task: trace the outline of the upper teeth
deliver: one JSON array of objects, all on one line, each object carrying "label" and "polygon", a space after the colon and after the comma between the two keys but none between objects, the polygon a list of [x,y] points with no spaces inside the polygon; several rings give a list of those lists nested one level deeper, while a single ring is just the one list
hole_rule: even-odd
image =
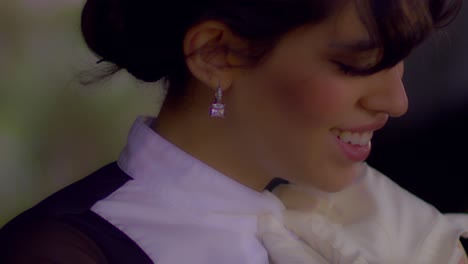
[{"label": "upper teeth", "polygon": [[371,139],[373,135],[373,132],[371,131],[366,132],[362,133],[355,133],[348,131],[342,131],[337,129],[333,129],[332,132],[335,135],[340,138],[343,142],[350,143],[354,145],[358,145],[365,146],[369,144]]}]

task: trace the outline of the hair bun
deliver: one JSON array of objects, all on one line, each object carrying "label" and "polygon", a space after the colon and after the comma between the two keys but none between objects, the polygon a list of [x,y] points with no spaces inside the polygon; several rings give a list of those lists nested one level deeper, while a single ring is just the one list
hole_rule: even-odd
[{"label": "hair bun", "polygon": [[158,14],[158,10],[167,10],[157,1],[134,0],[130,1],[120,0],[87,0],[82,13],[82,30],[85,41],[91,50],[104,60],[113,63],[119,68],[123,68],[137,78],[149,82],[155,82],[168,75],[171,67],[171,59],[179,57],[177,53],[182,53],[182,46],[169,45],[176,42],[177,32],[169,32],[163,24],[168,15],[165,11]]}]

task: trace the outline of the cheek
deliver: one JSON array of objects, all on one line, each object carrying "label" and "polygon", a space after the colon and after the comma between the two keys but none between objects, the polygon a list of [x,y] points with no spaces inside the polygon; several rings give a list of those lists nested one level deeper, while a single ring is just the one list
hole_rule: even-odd
[{"label": "cheek", "polygon": [[350,88],[336,77],[328,76],[319,72],[311,72],[307,74],[296,72],[271,79],[274,92],[281,106],[280,109],[289,115],[300,119],[299,121],[309,125],[336,125],[335,122],[339,122],[343,118],[352,110],[353,104],[353,97]]}]

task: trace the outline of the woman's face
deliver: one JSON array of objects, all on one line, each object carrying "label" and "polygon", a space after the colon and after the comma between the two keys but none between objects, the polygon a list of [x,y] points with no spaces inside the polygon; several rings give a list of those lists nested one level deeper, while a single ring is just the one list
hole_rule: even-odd
[{"label": "woman's face", "polygon": [[235,79],[231,88],[226,94],[228,117],[231,129],[244,147],[247,157],[259,162],[260,166],[271,176],[284,178],[296,183],[311,185],[326,191],[338,191],[350,183],[358,174],[363,161],[367,158],[370,150],[370,140],[373,132],[384,126],[389,116],[402,116],[407,110],[407,99],[402,82],[403,64],[401,63],[392,68],[370,75],[359,75],[359,71],[373,65],[377,59],[377,50],[371,48],[367,31],[359,19],[355,7],[351,5],[320,24],[301,27],[285,36],[263,62],[255,68],[246,70]]}]

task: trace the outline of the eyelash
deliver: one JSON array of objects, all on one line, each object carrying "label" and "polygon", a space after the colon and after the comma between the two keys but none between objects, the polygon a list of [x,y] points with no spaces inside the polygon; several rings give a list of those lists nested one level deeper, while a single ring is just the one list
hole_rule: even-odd
[{"label": "eyelash", "polygon": [[370,74],[368,68],[360,68],[354,67],[338,61],[333,61],[333,63],[337,65],[340,71],[344,74],[350,76],[365,76]]}]

